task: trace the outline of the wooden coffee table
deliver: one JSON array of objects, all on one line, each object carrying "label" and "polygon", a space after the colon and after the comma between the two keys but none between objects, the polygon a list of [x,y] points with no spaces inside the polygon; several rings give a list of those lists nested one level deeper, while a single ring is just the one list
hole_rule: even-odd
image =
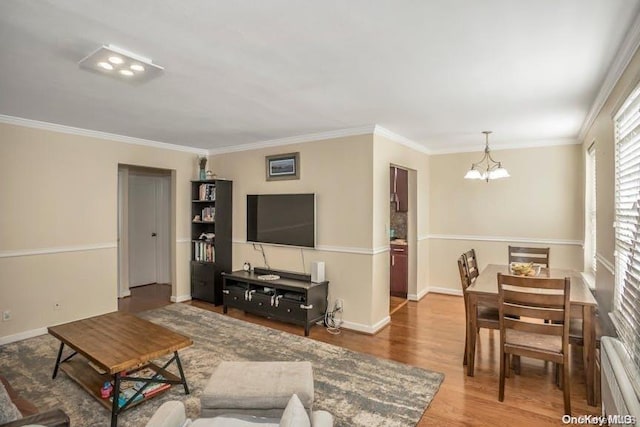
[{"label": "wooden coffee table", "polygon": [[[52,378],[56,378],[59,368],[64,372],[104,406],[111,411],[111,427],[117,426],[117,417],[123,411],[152,397],[150,393],[142,399],[139,398],[147,387],[157,383],[182,384],[187,395],[189,391],[177,350],[193,345],[189,337],[174,332],[168,329],[124,312],[115,312],[47,328],[48,332],[61,342]],[[131,381],[146,383],[123,404],[119,406],[118,399],[122,383]],[[101,398],[100,390],[105,381],[113,382],[113,402]],[[151,368],[157,374],[144,378],[138,377],[131,373],[145,367]],[[173,357],[162,366],[155,365],[151,360],[173,353]],[[165,370],[174,362],[178,366],[179,377]],[[71,354],[62,359],[65,344],[73,350]],[[79,353],[95,366],[93,368],[86,360],[70,360]]]}]

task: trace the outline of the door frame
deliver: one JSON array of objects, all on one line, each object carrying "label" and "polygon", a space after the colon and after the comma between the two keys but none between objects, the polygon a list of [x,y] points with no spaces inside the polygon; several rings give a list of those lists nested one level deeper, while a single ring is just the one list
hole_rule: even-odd
[{"label": "door frame", "polygon": [[[407,193],[408,198],[407,221],[407,237],[406,235],[408,254],[408,263],[407,280],[408,284],[407,295],[407,300],[411,299],[410,295],[417,295],[418,265],[418,253],[417,221],[418,215],[417,190],[417,170],[401,164],[390,162],[388,168],[394,167],[406,170],[408,172]],[[389,278],[389,290],[388,294],[390,295],[390,289],[391,283]],[[388,224],[390,224],[390,210],[389,213],[389,220]]]},{"label": "door frame", "polygon": [[119,299],[131,295],[129,275],[130,271],[129,260],[130,242],[129,231],[129,179],[130,173],[142,174],[156,176],[162,179],[160,185],[163,203],[159,205],[156,197],[157,208],[161,209],[161,214],[165,230],[162,234],[163,240],[162,249],[157,251],[156,269],[156,276],[164,282],[172,285],[172,296],[175,291],[175,254],[176,213],[174,208],[175,202],[175,171],[171,170],[134,165],[118,164],[117,177],[117,192],[118,210],[117,214],[118,248],[118,272],[117,295]]}]

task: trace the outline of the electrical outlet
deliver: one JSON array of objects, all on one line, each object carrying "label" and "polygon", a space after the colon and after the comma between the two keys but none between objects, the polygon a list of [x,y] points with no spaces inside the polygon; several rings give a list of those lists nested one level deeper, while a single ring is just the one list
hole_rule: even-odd
[{"label": "electrical outlet", "polygon": [[61,302],[57,301],[59,302],[54,302],[53,307],[54,310],[60,310],[62,309],[62,305]]},{"label": "electrical outlet", "polygon": [[7,321],[11,320],[12,315],[10,310],[6,310],[2,312],[2,319],[3,321]]},{"label": "electrical outlet", "polygon": [[341,299],[336,299],[335,306],[335,311],[342,311],[343,309],[343,300]]}]

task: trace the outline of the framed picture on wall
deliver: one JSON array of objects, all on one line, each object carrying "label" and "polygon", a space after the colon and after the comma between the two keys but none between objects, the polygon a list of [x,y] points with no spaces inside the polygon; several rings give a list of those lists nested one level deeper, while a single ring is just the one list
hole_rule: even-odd
[{"label": "framed picture on wall", "polygon": [[300,179],[300,173],[299,152],[295,153],[291,153],[267,156],[266,157],[266,179],[267,181]]}]

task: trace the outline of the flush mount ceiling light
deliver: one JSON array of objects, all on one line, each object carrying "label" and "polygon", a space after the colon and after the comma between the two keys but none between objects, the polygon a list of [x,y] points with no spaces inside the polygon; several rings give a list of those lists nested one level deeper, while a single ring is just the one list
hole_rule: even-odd
[{"label": "flush mount ceiling light", "polygon": [[111,76],[115,78],[133,83],[142,83],[160,75],[164,68],[153,63],[151,59],[125,50],[112,45],[104,45],[80,61],[79,66],[86,70],[97,72],[101,74]]},{"label": "flush mount ceiling light", "polygon": [[488,138],[492,131],[484,131],[481,133],[485,134],[485,144],[484,155],[480,161],[473,163],[470,169],[463,178],[468,179],[478,179],[487,181],[495,179],[505,178],[510,176],[507,170],[501,166],[501,162],[496,162],[491,156],[489,147]]}]

